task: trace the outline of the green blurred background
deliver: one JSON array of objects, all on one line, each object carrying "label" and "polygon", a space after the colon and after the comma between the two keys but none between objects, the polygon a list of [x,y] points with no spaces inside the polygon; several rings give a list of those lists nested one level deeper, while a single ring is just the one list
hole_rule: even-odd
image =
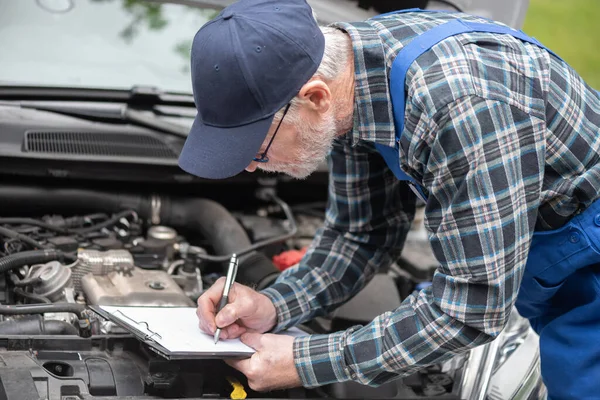
[{"label": "green blurred background", "polygon": [[522,30],[529,35],[536,38],[570,64],[593,88],[600,90],[600,0],[531,0]]}]

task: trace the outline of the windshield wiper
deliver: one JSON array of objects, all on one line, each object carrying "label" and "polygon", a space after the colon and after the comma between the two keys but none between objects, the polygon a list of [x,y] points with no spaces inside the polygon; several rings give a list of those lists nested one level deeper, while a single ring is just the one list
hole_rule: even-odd
[{"label": "windshield wiper", "polygon": [[[164,94],[153,88],[143,88],[137,87],[128,92],[127,101],[123,104],[114,104],[115,98],[111,99],[113,104],[101,102],[90,103],[91,97],[97,100],[97,92],[90,92],[86,103],[81,102],[81,98],[76,95],[77,101],[70,97],[60,96],[62,100],[70,101],[47,101],[46,96],[41,96],[44,100],[38,98],[34,101],[20,99],[21,101],[0,104],[56,113],[101,122],[125,122],[145,127],[183,138],[188,136],[189,128],[161,120],[156,116],[166,114],[157,107],[177,105],[172,101],[165,101]],[[0,87],[0,98],[2,98],[2,92],[4,88]],[[57,96],[53,96],[53,100],[57,100]],[[184,103],[189,107],[191,103]]]},{"label": "windshield wiper", "polygon": [[194,100],[192,94],[182,93],[175,93],[165,92],[153,86],[145,86],[137,85],[128,90],[85,88],[53,87],[33,86],[12,86],[0,85],[0,100],[57,100],[80,101],[109,102],[123,102],[135,106],[145,107],[150,106],[159,105],[190,107],[194,107]]},{"label": "windshield wiper", "polygon": [[101,107],[97,109],[79,106],[76,104],[44,104],[40,102],[0,103],[0,105],[9,105],[27,109],[50,112],[79,118],[83,118],[99,122],[125,122],[144,127],[156,130],[172,135],[184,138],[188,135],[189,129],[182,126],[161,120],[155,116],[148,116],[147,111],[154,112],[153,110],[142,110],[134,109],[128,105],[124,104],[118,105],[114,107]]},{"label": "windshield wiper", "polygon": [[133,123],[153,129],[159,130],[163,132],[184,138],[187,138],[189,131],[187,128],[161,120],[156,117],[150,117],[141,111],[135,110],[125,105],[122,115],[125,121]]}]

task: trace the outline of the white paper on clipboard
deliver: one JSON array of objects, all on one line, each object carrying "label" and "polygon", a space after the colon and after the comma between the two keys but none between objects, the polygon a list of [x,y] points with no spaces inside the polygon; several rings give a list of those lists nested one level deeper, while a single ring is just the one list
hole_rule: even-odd
[{"label": "white paper on clipboard", "polygon": [[[241,339],[221,339],[215,345],[213,335],[207,334],[200,330],[195,307],[166,307],[98,306],[123,326],[129,326],[134,327],[145,335],[149,339],[155,342],[171,353],[201,354],[238,354],[251,355],[256,351],[239,340]],[[295,327],[280,334],[298,336],[307,334]]]}]

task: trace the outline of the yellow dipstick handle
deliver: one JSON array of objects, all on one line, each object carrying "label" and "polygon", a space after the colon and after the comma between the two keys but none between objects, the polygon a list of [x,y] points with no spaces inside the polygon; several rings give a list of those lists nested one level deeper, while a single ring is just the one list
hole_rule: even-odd
[{"label": "yellow dipstick handle", "polygon": [[227,379],[232,386],[233,390],[230,395],[230,398],[236,400],[242,399],[246,399],[247,395],[242,384],[238,381],[235,379],[231,377],[227,377]]}]

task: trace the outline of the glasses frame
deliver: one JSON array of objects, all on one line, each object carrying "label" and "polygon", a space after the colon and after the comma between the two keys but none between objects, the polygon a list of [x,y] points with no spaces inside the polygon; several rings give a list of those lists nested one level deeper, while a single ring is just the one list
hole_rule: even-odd
[{"label": "glasses frame", "polygon": [[253,161],[261,163],[267,163],[269,160],[268,156],[267,158],[267,153],[272,144],[277,133],[281,125],[283,120],[289,109],[292,103],[288,103],[278,124],[276,129],[267,146],[265,150],[262,154],[258,154],[257,156],[253,158]]}]

